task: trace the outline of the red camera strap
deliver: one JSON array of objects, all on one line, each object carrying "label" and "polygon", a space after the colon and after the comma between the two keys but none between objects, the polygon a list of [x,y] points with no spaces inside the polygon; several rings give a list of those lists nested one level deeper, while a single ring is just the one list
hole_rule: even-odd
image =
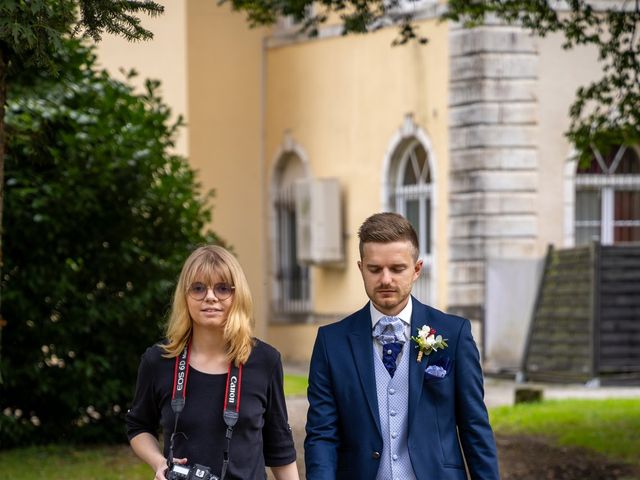
[{"label": "red camera strap", "polygon": [[[229,448],[234,426],[237,422],[239,415],[242,374],[243,364],[237,366],[231,361],[227,375],[223,413],[223,418],[227,428],[225,436],[226,440],[226,446],[223,452],[223,460],[222,471],[220,479],[224,480],[228,466],[229,460]],[[184,408],[186,401],[186,391],[189,367],[191,339],[180,355],[176,357],[174,371],[173,390],[171,404],[172,409],[175,415],[174,431],[171,437],[170,454],[170,458],[166,460],[173,463],[173,441],[176,434],[179,416]]]},{"label": "red camera strap", "polygon": [[176,357],[174,372],[173,391],[171,405],[174,413],[178,414],[183,410],[186,400],[186,390],[189,368],[190,351],[191,339],[180,355]]}]

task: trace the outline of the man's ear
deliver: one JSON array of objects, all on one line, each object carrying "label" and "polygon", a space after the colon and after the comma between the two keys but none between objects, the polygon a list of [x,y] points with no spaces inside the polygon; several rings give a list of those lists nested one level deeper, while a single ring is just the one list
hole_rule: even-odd
[{"label": "man's ear", "polygon": [[362,262],[363,261],[359,260],[357,262],[358,267],[362,274]]},{"label": "man's ear", "polygon": [[423,260],[421,259],[419,259],[416,263],[414,267],[414,279],[417,279],[419,276],[423,267]]}]

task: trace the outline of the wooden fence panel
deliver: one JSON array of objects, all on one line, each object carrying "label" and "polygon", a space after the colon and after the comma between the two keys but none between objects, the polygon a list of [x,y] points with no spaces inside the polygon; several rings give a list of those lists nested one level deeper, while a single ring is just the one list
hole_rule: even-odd
[{"label": "wooden fence panel", "polygon": [[608,246],[601,247],[600,268],[600,341],[599,375],[604,380],[613,375],[630,378],[640,376],[640,246]]}]

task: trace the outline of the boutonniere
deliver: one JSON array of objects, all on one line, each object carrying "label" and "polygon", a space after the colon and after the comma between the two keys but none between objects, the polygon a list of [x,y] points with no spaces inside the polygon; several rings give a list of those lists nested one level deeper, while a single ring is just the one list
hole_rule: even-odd
[{"label": "boutonniere", "polygon": [[411,339],[417,343],[416,348],[419,348],[417,359],[418,363],[421,361],[424,354],[429,355],[434,351],[446,348],[448,345],[441,335],[436,335],[436,330],[426,325],[424,325],[417,330],[417,336],[412,336]]}]

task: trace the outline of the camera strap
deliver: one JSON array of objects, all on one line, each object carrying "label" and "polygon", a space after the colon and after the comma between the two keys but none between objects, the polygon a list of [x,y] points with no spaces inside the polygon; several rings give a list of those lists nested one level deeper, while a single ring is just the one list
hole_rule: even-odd
[{"label": "camera strap", "polygon": [[[225,435],[226,441],[226,445],[223,454],[223,462],[220,480],[224,480],[228,466],[229,460],[229,449],[233,431],[233,427],[236,425],[239,415],[242,373],[243,364],[236,365],[231,361],[228,369],[225,393],[225,398],[223,412],[223,418],[227,428]],[[178,419],[180,414],[184,408],[186,401],[186,391],[189,368],[190,349],[191,341],[189,341],[182,353],[176,357],[174,372],[173,390],[171,404],[175,417],[174,430],[171,436],[168,463],[170,468],[173,458],[174,438],[177,432]]]},{"label": "camera strap", "polygon": [[223,416],[227,428],[225,436],[226,440],[226,445],[223,454],[223,462],[220,480],[224,480],[228,466],[229,460],[229,452],[231,437],[232,439],[233,428],[237,422],[239,415],[242,372],[242,363],[238,367],[232,362],[230,362],[227,378]]},{"label": "camera strap", "polygon": [[174,428],[170,438],[169,453],[167,460],[168,467],[171,468],[174,456],[173,453],[179,417],[184,407],[186,400],[186,389],[189,369],[188,369],[190,354],[191,339],[187,344],[180,355],[176,357],[174,371],[173,390],[172,394],[171,407],[174,413]]}]

